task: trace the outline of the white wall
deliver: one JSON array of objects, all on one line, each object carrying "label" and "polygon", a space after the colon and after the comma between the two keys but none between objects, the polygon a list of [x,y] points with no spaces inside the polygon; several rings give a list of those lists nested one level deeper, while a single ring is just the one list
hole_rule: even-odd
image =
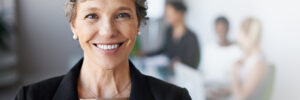
[{"label": "white wall", "polygon": [[262,47],[264,51],[269,62],[275,64],[276,68],[276,72],[275,85],[273,95],[273,100],[293,100],[300,99],[300,85],[300,78],[296,78],[300,75],[300,61],[298,61],[300,56],[300,15],[299,11],[300,7],[300,1],[294,0],[186,0],[186,2],[189,7],[189,11],[187,17],[187,23],[198,35],[201,40],[202,44],[204,45],[214,40],[215,35],[214,32],[214,22],[215,18],[219,15],[224,15],[228,17],[231,24],[230,37],[233,41],[240,27],[241,21],[248,16],[252,16],[258,18],[262,21],[263,25],[263,34]]},{"label": "white wall", "polygon": [[18,13],[19,24],[18,25],[20,30],[18,34],[19,36],[19,45],[18,49],[20,58],[20,66],[21,72],[27,72],[23,75],[29,75],[20,77],[27,79],[23,80],[25,84],[30,83],[51,77],[63,74],[70,68],[71,64],[68,63],[72,62],[70,60],[76,56],[81,54],[79,46],[76,41],[72,39],[72,33],[69,26],[67,19],[64,12],[64,0],[19,0]]}]

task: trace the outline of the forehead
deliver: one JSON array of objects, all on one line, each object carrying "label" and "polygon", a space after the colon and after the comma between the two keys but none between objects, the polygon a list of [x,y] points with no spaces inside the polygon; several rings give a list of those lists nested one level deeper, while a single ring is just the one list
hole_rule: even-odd
[{"label": "forehead", "polygon": [[223,21],[218,21],[217,23],[216,21],[216,26],[227,26],[227,24]]},{"label": "forehead", "polygon": [[135,10],[135,4],[134,0],[83,0],[79,1],[77,5],[77,9],[78,11],[93,10],[112,10],[123,9],[121,8],[125,9],[129,9],[128,8],[132,10]]},{"label": "forehead", "polygon": [[166,5],[166,9],[174,9],[173,6],[172,6],[168,4]]}]

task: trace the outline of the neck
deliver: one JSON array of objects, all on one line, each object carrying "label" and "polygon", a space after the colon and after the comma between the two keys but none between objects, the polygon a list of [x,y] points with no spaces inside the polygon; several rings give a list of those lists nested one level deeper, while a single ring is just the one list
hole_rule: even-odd
[{"label": "neck", "polygon": [[[96,96],[99,98],[120,98],[129,97],[130,91],[130,90],[126,89],[131,82],[130,79],[129,64],[128,60],[119,66],[114,66],[113,69],[105,69],[105,66],[95,64],[91,60],[86,57],[83,62],[82,68],[80,72],[79,81],[79,87],[81,87],[86,93],[93,94],[92,98],[93,97]],[[85,91],[90,91],[88,92]]]},{"label": "neck", "polygon": [[226,40],[222,41],[219,41],[219,45],[223,47],[229,46],[231,44]]},{"label": "neck", "polygon": [[253,55],[261,53],[261,51],[259,47],[253,47],[253,48],[247,51],[246,50],[245,57],[246,58],[248,58],[252,56]]},{"label": "neck", "polygon": [[186,28],[183,22],[182,21],[178,21],[178,23],[174,24],[173,27],[173,38],[175,39],[179,39],[180,38],[185,34]]}]

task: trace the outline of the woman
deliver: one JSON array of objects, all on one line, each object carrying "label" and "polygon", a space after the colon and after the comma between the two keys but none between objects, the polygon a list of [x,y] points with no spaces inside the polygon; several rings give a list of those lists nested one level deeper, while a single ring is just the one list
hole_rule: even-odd
[{"label": "woman", "polygon": [[129,60],[128,57],[138,34],[141,23],[146,20],[146,8],[145,4],[146,0],[67,0],[65,7],[66,14],[69,20],[72,31],[74,34],[73,38],[78,40],[84,52],[84,57],[65,75],[53,78],[37,83],[23,87],[17,95],[16,100],[51,100],[49,99],[58,100],[99,99],[136,100],[188,100],[190,97],[186,89],[177,87],[140,73]]},{"label": "woman", "polygon": [[197,69],[200,59],[200,53],[198,40],[194,32],[193,32],[187,28],[184,22],[184,19],[185,13],[187,9],[184,3],[179,1],[171,1],[173,0],[166,2],[166,9],[165,7],[166,14],[165,16],[168,24],[170,25],[166,32],[166,37],[165,42],[161,49],[156,52],[148,54],[149,56],[159,54],[165,54],[172,62],[173,63],[177,61],[179,61],[189,66],[194,69]]},{"label": "woman", "polygon": [[231,77],[227,77],[232,74],[231,73],[233,64],[239,59],[241,55],[241,51],[239,47],[234,43],[231,42],[228,38],[230,28],[230,24],[227,18],[223,16],[220,16],[215,20],[215,24],[214,24],[216,40],[206,45],[203,50],[203,54],[201,66],[201,72],[203,73],[206,91],[206,95],[208,100],[219,100],[226,99],[230,96],[231,90],[230,86],[232,81]]},{"label": "woman", "polygon": [[242,49],[244,54],[243,55],[242,59],[239,60],[235,65],[233,69],[233,95],[236,100],[260,100],[259,97],[262,88],[261,87],[263,82],[262,82],[266,72],[266,63],[262,52],[259,46],[261,34],[261,24],[257,19],[249,18],[243,22],[241,31],[238,35],[238,42]]}]

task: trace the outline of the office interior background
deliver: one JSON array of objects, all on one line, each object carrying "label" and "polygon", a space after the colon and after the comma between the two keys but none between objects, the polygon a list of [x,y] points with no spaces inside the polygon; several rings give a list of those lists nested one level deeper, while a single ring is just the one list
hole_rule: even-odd
[{"label": "office interior background", "polygon": [[[7,56],[8,52],[0,52],[0,73],[0,85],[4,84],[0,89],[0,100],[6,100],[13,99],[20,86],[40,81],[41,80],[66,73],[82,56],[82,52],[80,46],[76,41],[72,39],[72,33],[63,9],[65,0],[0,0],[0,11],[4,12],[3,17],[9,24],[12,29],[9,42],[12,48]],[[300,99],[300,80],[298,77],[300,73],[300,21],[299,5],[300,1],[296,0],[183,0],[188,8],[185,19],[187,27],[195,32],[201,46],[205,45],[215,40],[214,21],[219,16],[225,16],[229,19],[231,27],[229,33],[229,39],[236,42],[236,36],[239,31],[242,21],[248,17],[254,17],[260,19],[263,29],[262,35],[261,47],[266,57],[267,61],[275,66],[275,74],[274,85],[271,97],[272,100],[296,100]],[[152,0],[149,4],[149,9],[151,9],[149,13],[150,21],[158,20],[164,17],[164,5],[161,0]],[[155,23],[149,22],[149,26],[156,27]],[[8,77],[12,79],[11,83],[4,80]],[[10,64],[1,64],[6,61],[10,62]],[[153,45],[153,48],[158,46]]]}]

